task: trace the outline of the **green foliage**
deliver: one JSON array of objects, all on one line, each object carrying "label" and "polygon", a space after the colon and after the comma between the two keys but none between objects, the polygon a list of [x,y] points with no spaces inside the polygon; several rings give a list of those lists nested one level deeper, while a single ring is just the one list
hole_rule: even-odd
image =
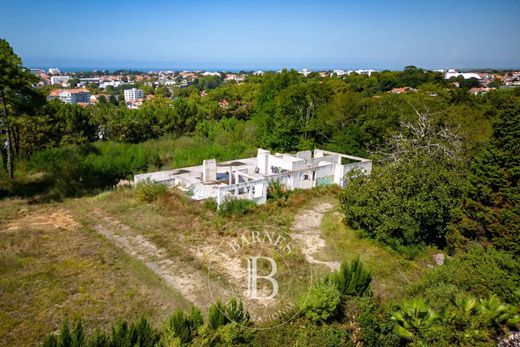
[{"label": "green foliage", "polygon": [[493,127],[493,136],[490,143],[481,151],[472,164],[469,179],[469,188],[467,196],[458,212],[456,221],[452,225],[452,242],[454,248],[462,243],[466,243],[470,240],[477,240],[484,243],[491,243],[497,248],[508,250],[519,256],[520,252],[520,202],[520,187],[518,183],[520,179],[520,105],[509,102],[507,108],[500,114]]},{"label": "green foliage", "polygon": [[302,312],[304,313],[307,318],[316,323],[325,322],[333,318],[337,314],[337,310],[341,300],[341,294],[336,287],[323,283],[318,283],[317,285],[310,289],[307,295],[303,296],[300,303]]},{"label": "green foliage", "polygon": [[215,330],[219,328],[221,326],[225,325],[228,321],[225,314],[226,307],[219,301],[217,301],[217,302],[211,305],[208,311],[208,325],[211,329]]},{"label": "green foliage", "polygon": [[212,211],[217,211],[218,207],[218,206],[217,202],[215,198],[209,198],[204,201],[204,207],[209,210]]},{"label": "green foliage", "polygon": [[146,182],[140,182],[136,187],[136,193],[138,200],[145,202],[151,202],[165,195],[167,191],[167,187],[163,184],[148,181]]},{"label": "green foliage", "polygon": [[390,318],[390,315],[376,298],[366,296],[361,298],[354,298],[348,302],[348,317],[355,317],[361,330],[360,342],[366,346],[398,346],[400,339],[395,330],[393,322]]},{"label": "green foliage", "polygon": [[197,335],[199,327],[203,326],[203,320],[201,312],[197,308],[193,307],[191,313],[187,314],[180,310],[178,310],[169,317],[164,328],[164,339],[171,344],[177,339],[183,345],[187,344],[192,341],[195,336]]},{"label": "green foliage", "polygon": [[159,343],[161,336],[150,324],[146,318],[142,317],[133,322],[130,327],[126,321],[120,321],[117,325],[112,327],[111,333],[107,334],[97,330],[89,336],[84,333],[82,325],[79,320],[75,321],[71,332],[67,318],[64,319],[59,335],[57,336],[51,334],[46,337],[44,341],[44,346],[49,347],[85,347],[130,346],[155,347]]},{"label": "green foliage", "polygon": [[449,129],[437,127],[426,115],[421,115],[415,122],[403,125],[408,130],[394,137],[390,144],[391,153],[385,156],[386,163],[376,166],[369,177],[360,175],[355,172],[347,177],[348,182],[340,197],[342,208],[345,215],[345,222],[367,236],[389,244],[393,247],[409,251],[413,247],[429,244],[445,246],[447,229],[452,217],[452,211],[459,203],[462,193],[462,183],[459,147],[456,135],[450,133]]},{"label": "green foliage", "polygon": [[344,325],[332,324],[316,324],[308,320],[302,320],[289,324],[285,324],[275,329],[260,330],[255,332],[255,337],[251,345],[260,347],[263,346],[309,346],[332,347],[341,346],[348,347],[355,346],[351,338],[351,333]]},{"label": "green foliage", "polygon": [[66,347],[71,345],[72,338],[70,332],[68,319],[66,317],[62,323],[58,339],[58,345],[61,346]]},{"label": "green foliage", "polygon": [[270,182],[267,191],[267,200],[274,201],[279,201],[283,202],[287,200],[290,194],[290,192],[285,185],[284,185],[278,181],[275,180]]},{"label": "green foliage", "polygon": [[226,307],[226,311],[225,313],[227,320],[240,324],[245,326],[249,324],[250,318],[249,314],[244,308],[242,302],[233,297],[227,302]]},{"label": "green foliage", "polygon": [[392,314],[391,318],[396,324],[396,330],[400,337],[411,342],[415,345],[422,345],[421,343],[430,330],[438,328],[439,316],[421,299],[415,299],[415,300],[404,302],[400,309]]},{"label": "green foliage", "polygon": [[342,262],[338,271],[330,275],[326,279],[327,283],[334,286],[343,295],[356,296],[360,297],[371,292],[369,288],[372,278],[370,271],[365,269],[359,258],[355,258],[350,264],[346,261]]},{"label": "green foliage", "polygon": [[409,286],[408,291],[410,296],[420,296],[426,298],[437,309],[444,307],[454,298],[460,295],[471,294],[478,297],[487,297],[494,294],[506,302],[516,305],[520,304],[520,297],[514,293],[520,285],[520,264],[510,254],[492,249],[485,250],[481,247],[473,246],[465,253],[446,260],[444,265],[435,268],[425,274],[421,280]]},{"label": "green foliage", "polygon": [[227,216],[239,214],[245,214],[250,212],[256,209],[256,204],[253,200],[234,198],[230,198],[223,201],[220,205],[218,209],[218,213],[222,215]]}]

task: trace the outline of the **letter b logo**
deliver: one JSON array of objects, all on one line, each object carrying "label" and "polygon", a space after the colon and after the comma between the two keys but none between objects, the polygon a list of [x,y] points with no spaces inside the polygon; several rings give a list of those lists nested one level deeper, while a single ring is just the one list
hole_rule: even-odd
[{"label": "letter b logo", "polygon": [[[257,256],[248,258],[248,297],[252,299],[257,299],[264,298],[271,299],[275,297],[278,293],[279,286],[277,280],[272,277],[277,273],[277,265],[275,261],[269,257]],[[258,279],[263,279],[267,280],[271,283],[272,287],[272,291],[270,295],[266,297],[259,297],[257,291],[257,283]],[[258,275],[257,271],[258,265],[258,259],[264,259],[269,261],[271,265],[271,271],[267,276]]]}]

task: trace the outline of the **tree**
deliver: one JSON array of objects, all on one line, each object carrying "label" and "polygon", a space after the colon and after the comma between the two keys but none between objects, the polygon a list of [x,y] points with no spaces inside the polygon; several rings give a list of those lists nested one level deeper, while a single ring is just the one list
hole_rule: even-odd
[{"label": "tree", "polygon": [[469,187],[467,195],[463,201],[457,218],[451,226],[452,231],[451,238],[458,241],[477,240],[484,244],[492,243],[497,248],[511,251],[518,256],[520,252],[520,205],[519,201],[520,193],[520,105],[509,103],[493,125],[493,135],[490,142],[473,161],[469,178]]},{"label": "tree", "polygon": [[0,101],[2,105],[2,112],[3,118],[0,124],[0,129],[5,129],[6,164],[9,177],[13,179],[14,173],[14,157],[12,127],[12,122],[9,111],[16,107],[17,99],[22,95],[30,93],[28,91],[31,87],[31,83],[36,82],[36,77],[22,67],[21,59],[15,54],[12,48],[6,40],[0,38]]},{"label": "tree", "polygon": [[348,182],[340,197],[347,224],[361,231],[364,235],[384,242],[395,248],[406,246],[414,247],[427,244],[445,245],[445,236],[452,217],[452,210],[459,204],[462,193],[462,163],[460,155],[460,142],[457,134],[448,128],[434,123],[428,114],[418,112],[415,121],[402,123],[400,132],[391,139],[388,148],[379,152],[380,159],[369,177],[353,172],[347,177]]}]

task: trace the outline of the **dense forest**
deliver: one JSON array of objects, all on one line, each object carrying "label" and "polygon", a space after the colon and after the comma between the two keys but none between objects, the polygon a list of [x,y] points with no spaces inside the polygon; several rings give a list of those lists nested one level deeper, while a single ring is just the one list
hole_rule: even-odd
[{"label": "dense forest", "polygon": [[[410,66],[401,71],[381,71],[370,76],[353,74],[339,77],[302,76],[294,70],[251,75],[241,84],[210,79],[183,88],[158,93],[136,110],[106,101],[87,107],[46,100],[45,89],[32,88],[36,78],[26,70],[7,42],[0,39],[0,95],[2,111],[0,142],[7,144],[1,148],[0,198],[22,197],[36,204],[100,192],[139,172],[198,164],[204,158],[231,159],[253,155],[257,146],[276,151],[293,151],[319,148],[371,158],[375,168],[369,177],[351,174],[346,186],[338,195],[345,224],[364,237],[413,259],[432,246],[447,255],[444,265],[436,267],[406,288],[406,295],[398,302],[385,302],[370,291],[370,272],[358,261],[343,263],[340,270],[316,285],[296,321],[276,332],[254,331],[239,302],[217,303],[205,319],[195,307],[192,312],[175,312],[161,328],[154,327],[144,318],[131,323],[120,322],[109,332],[86,333],[80,322],[64,322],[60,334],[47,337],[45,346],[267,345],[271,345],[440,346],[493,346],[519,328],[520,286],[520,88],[501,88],[479,96],[468,93],[472,83],[461,79],[457,87],[438,73]],[[389,93],[395,87],[414,88],[403,94]]]}]

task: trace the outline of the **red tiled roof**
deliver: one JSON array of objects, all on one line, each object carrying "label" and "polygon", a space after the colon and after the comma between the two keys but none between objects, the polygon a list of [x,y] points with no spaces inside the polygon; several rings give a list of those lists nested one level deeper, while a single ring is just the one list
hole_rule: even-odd
[{"label": "red tiled roof", "polygon": [[68,92],[72,94],[80,93],[84,92],[89,93],[89,90],[85,88],[80,88],[76,89],[57,89],[50,92],[49,96],[58,96],[62,93],[64,92]]}]

